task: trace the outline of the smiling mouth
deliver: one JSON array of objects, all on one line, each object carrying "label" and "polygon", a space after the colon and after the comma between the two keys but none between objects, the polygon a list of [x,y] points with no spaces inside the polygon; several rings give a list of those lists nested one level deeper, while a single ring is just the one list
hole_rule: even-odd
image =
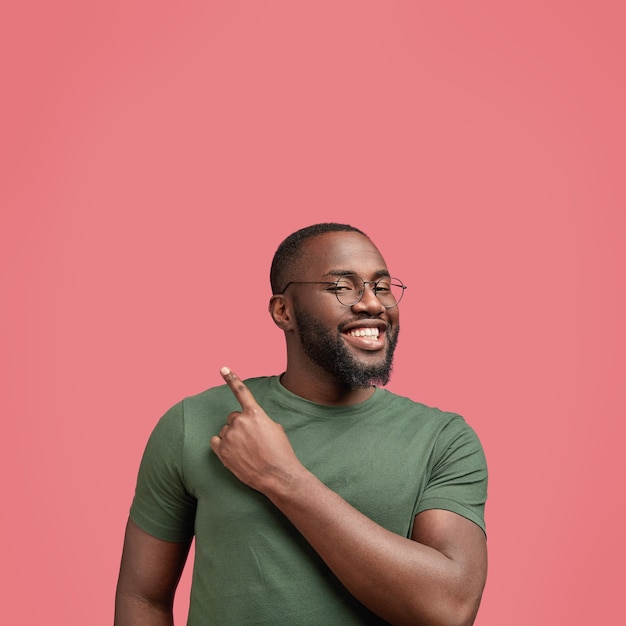
[{"label": "smiling mouth", "polygon": [[346,341],[355,348],[369,352],[377,352],[385,347],[386,343],[386,336],[382,329],[375,327],[356,327],[343,332],[343,335]]},{"label": "smiling mouth", "polygon": [[347,335],[355,337],[364,337],[373,339],[377,339],[379,335],[379,328],[374,328],[367,327],[365,328],[358,328],[352,329],[344,333]]}]

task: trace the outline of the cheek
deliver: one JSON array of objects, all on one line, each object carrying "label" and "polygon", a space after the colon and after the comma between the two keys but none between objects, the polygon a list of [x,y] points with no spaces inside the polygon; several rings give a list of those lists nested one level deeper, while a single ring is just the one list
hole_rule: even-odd
[{"label": "cheek", "polygon": [[350,310],[338,302],[334,295],[330,298],[325,294],[321,294],[316,300],[307,302],[295,301],[294,306],[298,313],[308,318],[332,327],[336,328],[341,322],[346,320],[346,312]]}]

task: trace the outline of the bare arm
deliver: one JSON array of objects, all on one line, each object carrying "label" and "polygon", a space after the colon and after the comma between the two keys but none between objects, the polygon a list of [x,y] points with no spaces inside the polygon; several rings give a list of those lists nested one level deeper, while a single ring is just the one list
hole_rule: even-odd
[{"label": "bare arm", "polygon": [[245,483],[267,496],[293,523],[351,593],[371,610],[393,624],[463,626],[473,624],[485,582],[487,564],[485,535],[477,525],[454,513],[441,510],[426,511],[416,516],[411,540],[390,532],[362,514],[322,483],[299,462],[282,428],[266,415],[242,382],[233,373],[225,373],[224,377],[242,406],[242,411],[229,414],[228,424],[211,442],[212,447],[227,468]]},{"label": "bare arm", "polygon": [[190,542],[181,543],[162,541],[146,533],[129,518],[126,530],[122,559],[116,594],[115,611],[115,626],[171,626],[173,622],[173,606],[174,594],[189,552]]}]

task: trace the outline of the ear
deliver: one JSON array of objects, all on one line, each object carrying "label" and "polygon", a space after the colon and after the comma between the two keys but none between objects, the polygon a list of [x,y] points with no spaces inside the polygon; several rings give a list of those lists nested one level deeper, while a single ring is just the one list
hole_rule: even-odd
[{"label": "ear", "polygon": [[276,325],[284,331],[290,330],[292,324],[291,303],[287,296],[280,294],[271,296],[269,303],[269,311]]}]

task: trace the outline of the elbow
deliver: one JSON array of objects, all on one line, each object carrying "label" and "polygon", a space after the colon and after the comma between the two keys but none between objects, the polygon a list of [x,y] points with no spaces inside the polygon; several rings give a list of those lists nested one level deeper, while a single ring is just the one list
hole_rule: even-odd
[{"label": "elbow", "polygon": [[445,602],[445,606],[441,606],[438,615],[432,622],[432,626],[471,626],[474,624],[480,604],[482,594],[476,596],[474,595],[461,598],[450,598]]},{"label": "elbow", "polygon": [[452,597],[443,593],[441,598],[434,602],[430,601],[426,607],[423,602],[417,602],[403,618],[396,622],[391,622],[399,626],[414,626],[418,624],[425,626],[472,626],[476,618],[480,604],[482,594],[459,597]]},{"label": "elbow", "polygon": [[441,626],[471,626],[474,624],[478,611],[478,604],[472,605],[459,607],[454,611],[449,611],[449,612],[445,619],[440,622]]},{"label": "elbow", "polygon": [[426,621],[429,626],[463,626],[472,626],[475,622],[482,598],[486,580],[486,571],[485,575],[477,576],[460,575],[456,577],[452,584],[442,587],[442,591],[432,606],[435,610],[432,622]]}]

